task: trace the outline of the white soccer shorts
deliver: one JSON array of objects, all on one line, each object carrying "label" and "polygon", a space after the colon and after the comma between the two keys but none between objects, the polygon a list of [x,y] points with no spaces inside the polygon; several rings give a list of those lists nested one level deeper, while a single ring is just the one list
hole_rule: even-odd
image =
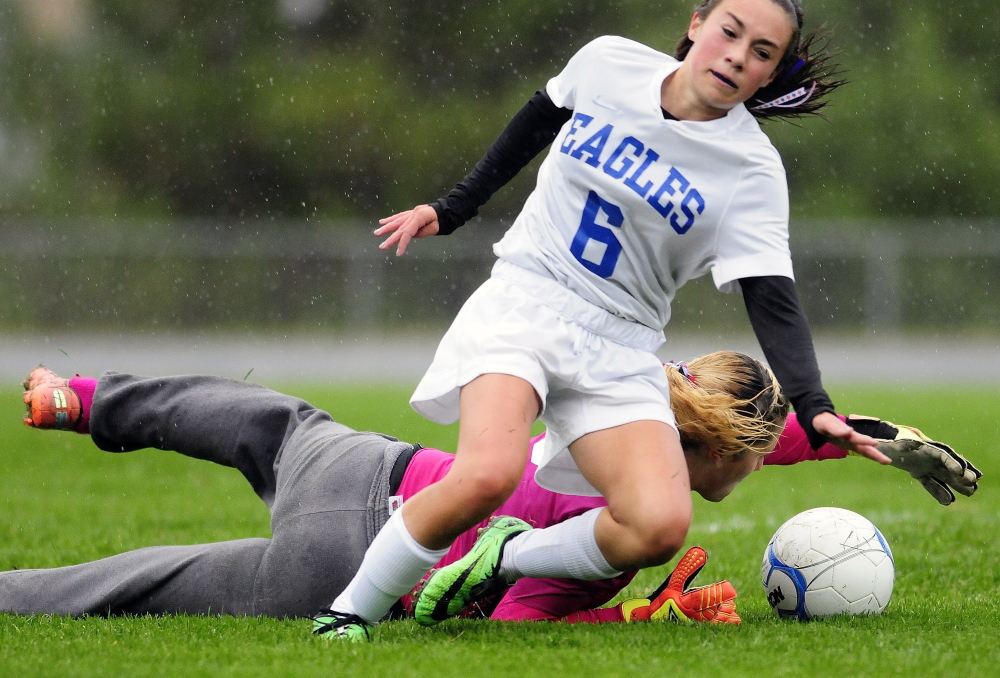
[{"label": "white soccer shorts", "polygon": [[[421,415],[437,423],[450,424],[459,419],[459,390],[480,375],[491,373],[511,374],[530,382],[544,405],[540,418],[549,430],[542,444],[537,445],[532,459],[539,467],[535,478],[542,487],[565,494],[596,496],[600,494],[583,477],[568,451],[568,445],[587,433],[642,420],[655,420],[674,426],[668,384],[661,362],[653,353],[663,335],[613,316],[546,279],[518,268],[512,272],[509,267],[500,269],[470,297],[439,344],[434,360],[410,399],[411,405]],[[539,279],[527,281],[522,273]],[[641,347],[621,342],[622,337]]]}]

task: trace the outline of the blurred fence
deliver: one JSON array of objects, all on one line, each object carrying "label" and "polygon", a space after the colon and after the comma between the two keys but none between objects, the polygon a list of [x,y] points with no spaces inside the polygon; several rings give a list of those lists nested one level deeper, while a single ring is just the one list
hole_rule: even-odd
[{"label": "blurred fence", "polygon": [[[135,223],[82,221],[53,223],[8,222],[0,226],[0,331],[91,330],[279,329],[283,331],[371,326],[394,328],[445,325],[477,285],[487,277],[494,259],[490,245],[503,233],[503,224],[479,221],[449,237],[419,240],[401,260],[377,249],[371,223],[211,222]],[[942,333],[1000,330],[1000,224],[994,222],[896,223],[795,223],[792,242],[799,291],[814,328],[842,330],[930,330]],[[708,276],[683,288],[676,302],[672,326],[679,331],[741,331],[748,328],[739,295],[718,295]]]}]

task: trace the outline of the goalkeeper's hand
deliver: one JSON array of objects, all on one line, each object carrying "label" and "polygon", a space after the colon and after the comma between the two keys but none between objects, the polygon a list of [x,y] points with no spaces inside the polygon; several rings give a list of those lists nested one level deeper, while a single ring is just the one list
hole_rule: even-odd
[{"label": "goalkeeper's hand", "polygon": [[978,481],[982,475],[976,467],[946,444],[932,440],[916,428],[898,425],[872,418],[850,415],[846,422],[857,430],[878,440],[878,449],[891,459],[891,465],[906,471],[914,478],[942,505],[950,505],[955,499],[954,491],[969,497],[978,489]]},{"label": "goalkeeper's hand", "polygon": [[637,599],[625,601],[619,606],[625,622],[667,619],[675,621],[693,621],[717,624],[740,624],[741,620],[736,611],[736,591],[728,581],[722,581],[704,587],[688,588],[707,561],[707,554],[703,548],[695,546],[688,550],[666,581],[646,599]]}]

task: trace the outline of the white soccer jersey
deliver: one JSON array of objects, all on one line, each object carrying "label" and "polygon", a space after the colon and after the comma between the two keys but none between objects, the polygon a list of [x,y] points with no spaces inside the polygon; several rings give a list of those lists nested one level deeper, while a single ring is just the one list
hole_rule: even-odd
[{"label": "white soccer jersey", "polygon": [[670,318],[670,305],[678,287],[710,271],[719,290],[735,291],[738,278],[768,275],[793,276],[788,243],[788,202],[786,178],[780,157],[745,106],[739,104],[722,119],[702,122],[664,120],[660,107],[662,82],[680,65],[676,59],[628,39],[608,36],[593,40],[572,57],[563,71],[547,83],[546,90],[553,103],[575,112],[557,136],[539,170],[537,184],[516,221],[494,249],[497,257],[555,280],[585,299],[624,318],[661,331]]}]

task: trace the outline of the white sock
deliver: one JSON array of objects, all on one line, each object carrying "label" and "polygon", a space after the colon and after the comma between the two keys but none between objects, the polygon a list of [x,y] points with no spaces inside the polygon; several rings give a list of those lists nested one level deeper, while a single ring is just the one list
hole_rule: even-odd
[{"label": "white sock", "polygon": [[542,578],[570,578],[582,580],[597,580],[615,577],[623,573],[609,564],[597,545],[594,528],[598,516],[603,509],[597,508],[548,528],[531,530],[520,534],[507,542],[502,555],[500,573],[510,581],[523,577]]},{"label": "white sock", "polygon": [[398,599],[409,592],[431,568],[447,553],[449,549],[429,550],[415,541],[408,531],[402,518],[402,511],[396,511],[382,528],[366,551],[361,567],[347,587],[331,604],[332,610],[357,615],[369,623],[376,623],[385,616]]}]

